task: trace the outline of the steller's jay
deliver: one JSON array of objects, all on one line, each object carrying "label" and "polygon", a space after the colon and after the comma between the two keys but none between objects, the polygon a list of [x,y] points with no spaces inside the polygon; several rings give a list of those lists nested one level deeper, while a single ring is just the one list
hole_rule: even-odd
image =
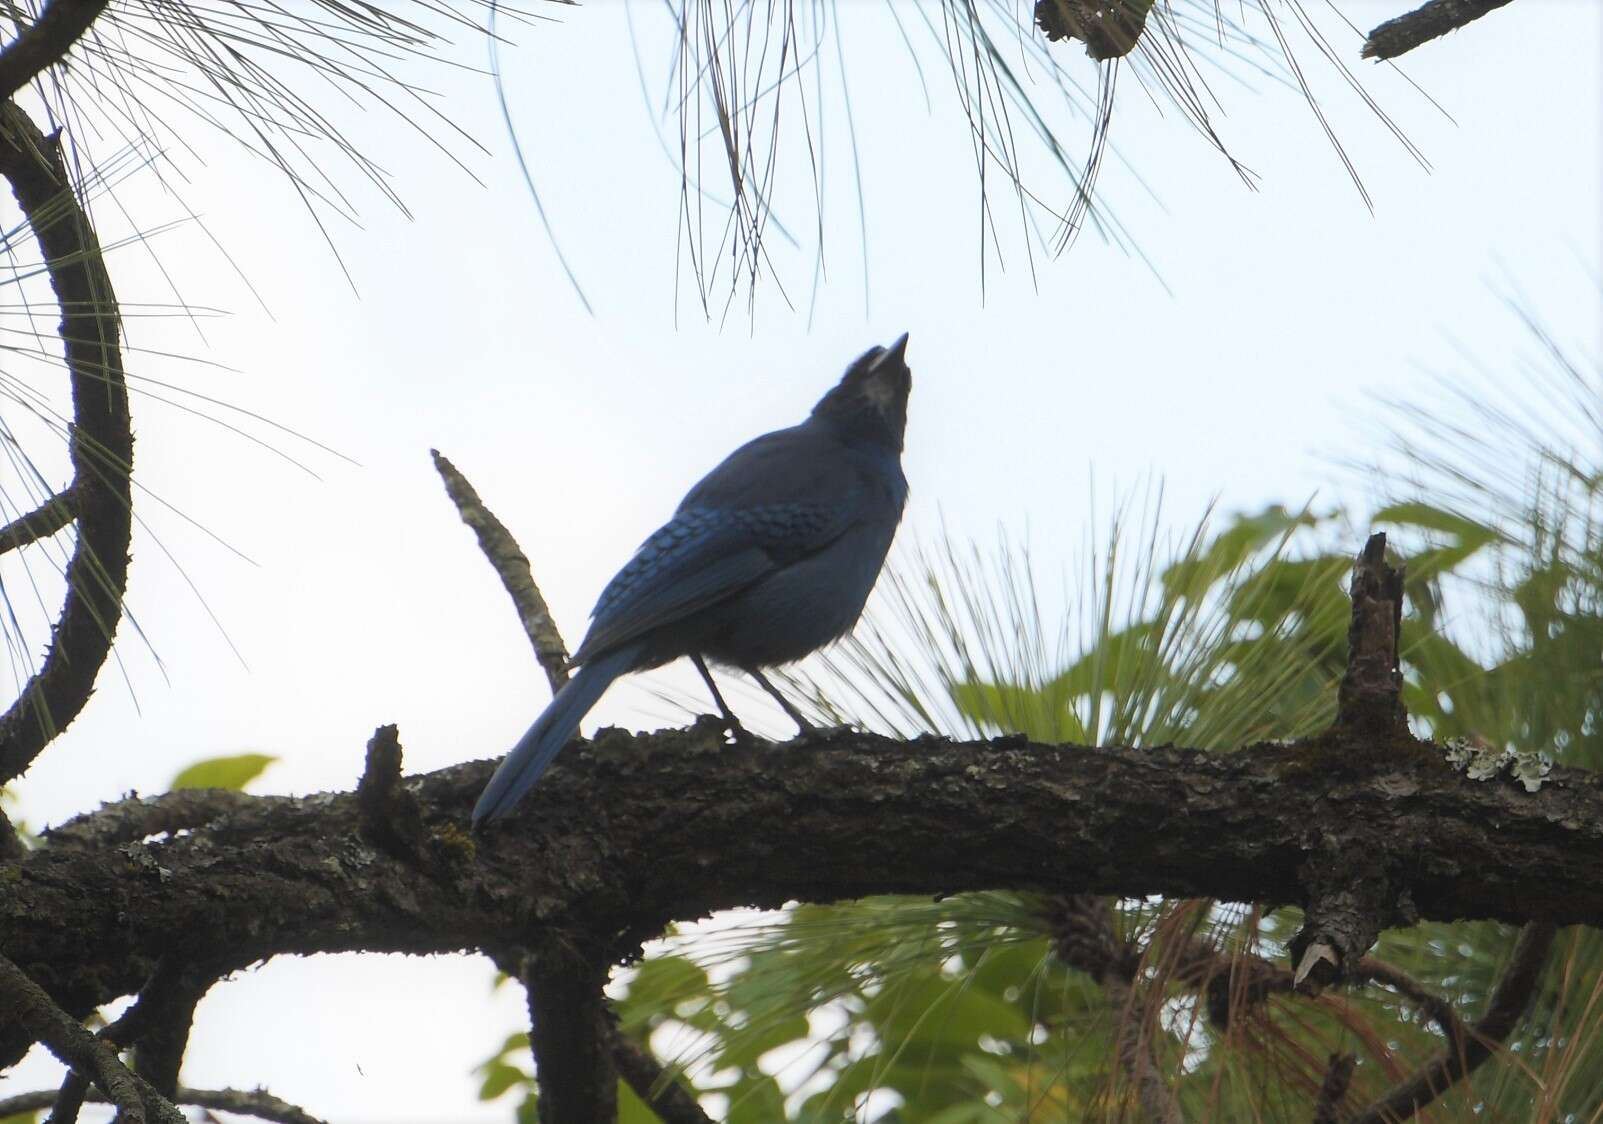
[{"label": "steller's jay", "polygon": [[732,734],[745,736],[707,671],[706,660],[747,671],[805,731],[806,719],[763,677],[761,669],[794,661],[840,637],[857,621],[883,564],[905,504],[907,485],[900,463],[911,378],[904,334],[888,348],[874,347],[856,360],[801,424],[761,436],[736,450],[689,491],[671,520],[647,539],[600,595],[589,632],[571,660],[580,670],[558,693],[497,769],[472,811],[474,827],[507,814],[541,776],[612,681],[625,674],[658,666],[688,654],[706,682]]}]

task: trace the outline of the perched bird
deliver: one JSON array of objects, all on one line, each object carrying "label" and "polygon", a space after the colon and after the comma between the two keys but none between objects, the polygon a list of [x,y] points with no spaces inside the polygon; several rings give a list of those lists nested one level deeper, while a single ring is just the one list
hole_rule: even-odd
[{"label": "perched bird", "polygon": [[691,489],[670,521],[648,538],[604,590],[592,614],[591,629],[570,662],[579,667],[494,773],[472,812],[474,827],[506,815],[538,780],[610,684],[624,674],[659,666],[681,656],[691,656],[732,733],[745,735],[711,679],[706,660],[747,671],[805,731],[809,724],[762,674],[762,669],[794,661],[840,637],[856,622],[881,569],[906,501],[907,485],[900,463],[911,379],[904,334],[888,348],[874,347],[857,359],[801,424],[760,436],[735,451]]}]

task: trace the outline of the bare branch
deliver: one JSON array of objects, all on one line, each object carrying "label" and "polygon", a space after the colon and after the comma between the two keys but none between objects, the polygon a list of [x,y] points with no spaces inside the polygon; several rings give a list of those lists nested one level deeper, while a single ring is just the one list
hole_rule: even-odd
[{"label": "bare branch", "polygon": [[608,1012],[608,1046],[616,1070],[641,1100],[649,1106],[665,1124],[712,1124],[712,1120],[701,1107],[690,1090],[668,1073],[663,1065],[646,1047],[623,1032],[614,1016]]},{"label": "bare branch", "polygon": [[[250,1090],[220,1089],[214,1090],[179,1088],[174,1099],[176,1103],[250,1116],[280,1124],[325,1124],[320,1119],[262,1089]],[[40,1110],[51,1106],[58,1094],[52,1091],[44,1090],[0,1099],[0,1119]],[[92,1103],[109,1103],[103,1095],[90,1091],[85,1099]]]},{"label": "bare branch", "polygon": [[22,29],[17,38],[0,50],[0,102],[8,99],[49,67],[63,61],[69,50],[107,7],[108,0],[51,0],[33,23]]},{"label": "bare branch", "polygon": [[[97,674],[107,658],[122,610],[132,526],[130,474],[133,440],[119,341],[120,319],[111,281],[89,218],[74,195],[57,134],[46,137],[15,103],[0,103],[0,174],[5,176],[39,244],[63,316],[59,326],[72,391],[74,418],[68,446],[73,470],[72,494],[79,533],[66,570],[67,592],[44,662],[0,721],[0,785],[20,776],[53,738],[75,718],[89,699]],[[96,7],[86,0],[56,0],[56,6],[82,14]]]},{"label": "bare branch", "polygon": [[1373,957],[1364,957],[1357,966],[1353,974],[1355,981],[1378,983],[1388,987],[1412,1002],[1434,1023],[1444,1036],[1448,1053],[1459,1053],[1468,1037],[1467,1030],[1453,1005],[1395,966]]},{"label": "bare branch", "polygon": [[[32,1040],[40,1042],[81,1077],[91,1078],[117,1107],[124,1124],[145,1124],[149,1121],[165,1124],[187,1124],[176,1108],[123,1066],[110,1042],[91,1033],[78,1022],[59,1008],[46,992],[25,975],[11,960],[0,954],[0,1000],[4,1000],[9,1020],[19,1025]],[[73,1091],[65,1085],[61,1095],[62,1111],[51,1116],[64,1122],[77,1117]]]},{"label": "bare branch", "polygon": [[474,488],[449,460],[436,450],[430,452],[448,493],[465,523],[474,530],[480,546],[513,601],[524,629],[555,693],[567,682],[567,650],[541,593],[534,581],[529,560],[503,523],[483,504]]},{"label": "bare branch", "polygon": [[52,496],[34,510],[13,520],[0,529],[0,555],[18,549],[52,536],[70,524],[73,518],[72,496],[69,490]]},{"label": "bare branch", "polygon": [[1524,1015],[1531,1002],[1557,930],[1549,923],[1535,923],[1524,926],[1490,999],[1485,1014],[1469,1030],[1460,1043],[1452,1043],[1419,1070],[1353,1119],[1350,1124],[1397,1124],[1407,1120],[1493,1056]]},{"label": "bare branch", "polygon": [[1337,1053],[1330,1056],[1326,1074],[1316,1098],[1312,1124],[1338,1124],[1340,1110],[1355,1071],[1357,1060],[1355,1055],[1348,1053]]},{"label": "bare branch", "polygon": [[1494,10],[1507,4],[1510,0],[1426,0],[1418,9],[1380,24],[1371,31],[1361,49],[1361,57],[1385,60],[1399,56],[1425,43],[1459,29]]}]

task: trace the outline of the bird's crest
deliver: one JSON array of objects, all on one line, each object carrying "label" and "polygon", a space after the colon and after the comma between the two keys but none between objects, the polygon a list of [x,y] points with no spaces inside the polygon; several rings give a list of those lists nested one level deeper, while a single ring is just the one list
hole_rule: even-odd
[{"label": "bird's crest", "polygon": [[874,346],[852,363],[838,384],[827,393],[814,408],[813,415],[832,419],[855,435],[886,441],[899,451],[902,445],[912,375],[904,357],[909,335],[905,333],[888,348]]}]

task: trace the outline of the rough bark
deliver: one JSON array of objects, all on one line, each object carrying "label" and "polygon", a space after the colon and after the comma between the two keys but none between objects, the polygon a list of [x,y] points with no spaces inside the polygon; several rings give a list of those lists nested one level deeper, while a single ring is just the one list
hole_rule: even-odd
[{"label": "rough bark", "polygon": [[1399,56],[1425,43],[1457,30],[1510,2],[1510,0],[1428,0],[1418,8],[1381,24],[1370,32],[1361,49],[1361,57],[1383,60]]},{"label": "rough bark", "polygon": [[879,893],[936,894],[995,888],[1306,904],[1307,857],[1330,836],[1386,871],[1396,920],[1480,918],[1603,925],[1603,776],[1557,767],[1534,794],[1504,778],[1475,781],[1447,765],[1439,748],[1400,736],[1383,743],[1335,737],[1218,755],[1177,748],[1140,750],[1032,745],[1020,738],[971,743],[902,742],[845,732],[788,746],[732,751],[709,722],[687,730],[634,736],[615,730],[571,748],[505,829],[474,841],[466,817],[494,762],[476,762],[405,780],[428,836],[417,854],[401,857],[370,842],[354,792],[297,798],[230,796],[210,818],[183,816],[186,834],[142,842],[141,823],[172,825],[162,798],[106,807],[59,832],[58,841],[0,872],[0,948],[74,1014],[141,988],[163,956],[246,963],[276,955],[359,950],[423,953],[539,945],[554,932],[588,935],[594,957],[618,959],[667,923],[724,908],[852,898]]}]

